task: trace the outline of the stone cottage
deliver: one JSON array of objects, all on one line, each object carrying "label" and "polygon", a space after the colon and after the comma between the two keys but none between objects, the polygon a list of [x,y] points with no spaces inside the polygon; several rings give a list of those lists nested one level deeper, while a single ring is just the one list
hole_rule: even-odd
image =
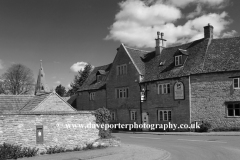
[{"label": "stone cottage", "polygon": [[[224,127],[240,127],[240,110],[239,106],[240,94],[239,86],[240,64],[240,37],[215,39],[213,37],[213,26],[209,25],[204,27],[204,38],[185,44],[178,46],[166,48],[162,45],[164,41],[162,37],[156,39],[156,45],[155,57],[145,61],[146,73],[142,82],[141,85],[145,92],[146,100],[142,103],[143,115],[143,119],[146,119],[150,123],[165,123],[170,122],[178,124],[190,124],[196,121],[207,121],[211,123],[213,128]],[[149,55],[146,54],[143,60],[148,58]]]},{"label": "stone cottage", "polygon": [[143,76],[145,72],[144,62],[141,59],[141,55],[142,56],[149,52],[130,48],[121,43],[121,46],[117,49],[117,53],[114,59],[113,63],[103,66],[95,67],[86,81],[80,89],[78,90],[77,107],[78,110],[94,110],[102,107],[106,107],[111,111],[112,119],[112,123],[141,123],[141,112],[139,107],[140,103],[140,87],[139,83]]},{"label": "stone cottage", "polygon": [[77,146],[82,146],[92,142],[99,138],[99,130],[96,128],[91,128],[86,126],[89,124],[96,124],[96,119],[94,113],[90,111],[78,111],[69,104],[56,93],[54,92],[46,92],[44,83],[41,82],[44,77],[42,66],[41,66],[38,78],[38,82],[36,88],[39,91],[36,91],[36,95],[0,95],[0,142],[15,143],[30,147],[36,147],[40,149],[40,151],[44,151],[46,147],[55,146],[64,147],[68,149],[72,149]]},{"label": "stone cottage", "polygon": [[[239,89],[240,83],[240,37],[213,39],[214,27],[209,24],[203,28],[204,33],[202,38],[189,43],[171,47],[167,47],[165,38],[163,40],[163,33],[158,32],[156,42],[156,46],[154,51],[144,51],[128,47],[123,44],[118,48],[118,52],[104,81],[105,87],[103,89],[105,96],[102,101],[106,100],[106,107],[112,111],[112,115],[113,123],[131,123],[135,122],[140,123],[149,123],[160,124],[170,122],[180,124],[190,124],[196,121],[209,121],[213,126],[213,128],[222,127],[240,127],[240,93]],[[87,98],[80,98],[83,90],[80,87],[79,94],[79,99],[77,105],[78,110],[82,107],[80,101],[94,101],[94,99],[90,99],[96,90],[90,90],[87,88],[95,83],[84,84],[84,91]],[[91,78],[97,81],[97,76],[96,71],[91,73]],[[94,108],[100,107],[97,101]]]}]

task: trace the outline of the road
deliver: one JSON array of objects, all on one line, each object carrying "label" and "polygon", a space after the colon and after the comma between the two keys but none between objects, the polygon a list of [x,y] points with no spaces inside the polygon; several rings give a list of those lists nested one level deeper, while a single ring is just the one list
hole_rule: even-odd
[{"label": "road", "polygon": [[146,146],[165,150],[170,153],[168,160],[240,160],[240,136],[194,136],[172,135],[159,135],[141,134],[119,133],[112,134],[121,138],[121,142],[127,144],[133,144]]}]

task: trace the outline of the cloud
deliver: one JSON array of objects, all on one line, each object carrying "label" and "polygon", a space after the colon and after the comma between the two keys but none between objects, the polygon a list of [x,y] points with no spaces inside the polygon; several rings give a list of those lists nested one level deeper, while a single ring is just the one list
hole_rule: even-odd
[{"label": "cloud", "polygon": [[69,85],[68,83],[66,88],[71,89],[72,88],[70,84]]},{"label": "cloud", "polygon": [[[232,21],[228,16],[227,12],[217,13],[206,13],[202,12],[203,8],[200,4],[207,4],[211,6],[220,5],[227,0],[202,0],[198,1],[194,0],[184,0],[186,1],[174,0],[167,1],[161,0],[152,0],[148,1],[134,0],[127,0],[120,3],[119,2],[120,10],[115,17],[115,21],[110,28],[110,33],[104,38],[107,40],[122,41],[120,42],[124,43],[129,46],[136,47],[155,47],[155,39],[157,35],[157,31],[164,32],[164,38],[167,39],[167,44],[170,45],[178,43],[184,43],[192,41],[198,39],[203,38],[204,34],[203,33],[204,29],[202,28],[209,23],[214,26],[214,38],[222,37],[224,32]],[[186,17],[183,15],[180,7],[185,7],[191,3],[197,5],[196,9],[193,13],[188,13]],[[186,22],[181,25],[175,25],[180,19]]]},{"label": "cloud", "polygon": [[61,81],[56,81],[55,83],[57,84],[61,84]]},{"label": "cloud", "polygon": [[227,38],[237,36],[237,32],[235,30],[231,30],[233,31],[225,32],[222,37],[225,38]]},{"label": "cloud", "polygon": [[217,7],[221,7],[229,1],[227,0],[166,0],[165,2],[170,5],[176,6],[177,7],[184,8],[189,5],[200,4],[206,5],[217,8]]},{"label": "cloud", "polygon": [[3,62],[0,58],[0,69],[3,69],[4,67]]},{"label": "cloud", "polygon": [[89,63],[85,62],[78,62],[74,64],[69,68],[74,72],[77,72],[84,69],[84,67]]},{"label": "cloud", "polygon": [[201,5],[197,5],[196,9],[194,9],[196,10],[192,12],[187,15],[186,18],[191,19],[197,16],[204,14],[203,9],[202,11],[202,6]]},{"label": "cloud", "polygon": [[56,79],[56,76],[53,76],[52,79]]}]

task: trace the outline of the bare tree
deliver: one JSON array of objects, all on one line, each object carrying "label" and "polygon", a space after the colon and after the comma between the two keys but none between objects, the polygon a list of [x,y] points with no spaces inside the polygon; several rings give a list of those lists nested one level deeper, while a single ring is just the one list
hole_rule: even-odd
[{"label": "bare tree", "polygon": [[4,94],[11,94],[15,95],[24,94],[32,94],[34,90],[35,85],[34,82],[34,76],[32,70],[25,66],[21,64],[13,64],[1,77],[1,82],[0,87],[1,87],[0,91]]}]

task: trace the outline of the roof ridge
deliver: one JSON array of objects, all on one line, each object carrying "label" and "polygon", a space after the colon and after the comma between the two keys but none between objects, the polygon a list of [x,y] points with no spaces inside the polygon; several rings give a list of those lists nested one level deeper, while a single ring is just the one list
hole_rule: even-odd
[{"label": "roof ridge", "polygon": [[14,97],[15,96],[15,97],[19,96],[23,97],[24,96],[28,97],[26,96],[34,96],[36,95],[0,95],[1,96],[9,96],[10,98],[10,96]]},{"label": "roof ridge", "polygon": [[189,42],[176,45],[168,47],[163,48],[165,49],[169,49],[179,47],[193,43],[197,41],[203,40],[207,38],[199,38],[201,39],[194,40]]},{"label": "roof ridge", "polygon": [[240,36],[233,36],[235,37],[230,37],[218,38],[214,38],[211,40],[221,40],[219,39],[223,40],[221,39],[227,39],[240,38]]},{"label": "roof ridge", "polygon": [[133,48],[126,46],[125,45],[126,48],[135,50],[140,51],[146,52],[150,52],[152,51],[148,51],[139,49]]},{"label": "roof ridge", "polygon": [[[100,65],[102,66],[97,66],[93,69],[96,69],[102,67],[108,66],[112,64],[113,63],[108,63],[110,64]],[[104,69],[103,68],[103,70],[104,70]]]}]

